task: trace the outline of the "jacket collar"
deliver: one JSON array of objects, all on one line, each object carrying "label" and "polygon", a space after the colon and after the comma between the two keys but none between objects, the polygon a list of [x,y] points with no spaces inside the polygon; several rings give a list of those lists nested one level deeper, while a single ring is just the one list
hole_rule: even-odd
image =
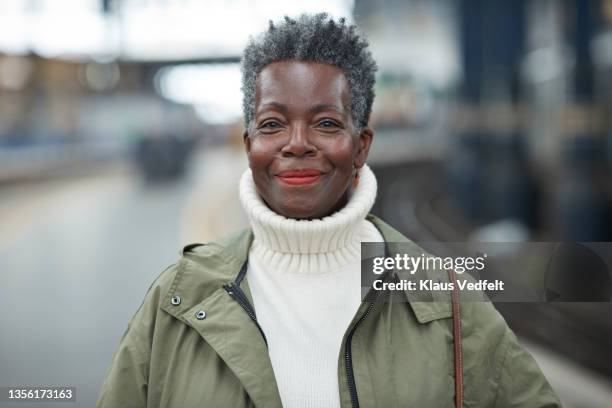
[{"label": "jacket collar", "polygon": [[[431,292],[406,290],[404,292],[418,322],[423,324],[434,320],[452,317],[452,309],[449,295],[447,295],[440,291]],[[415,243],[374,215],[370,214],[366,218],[375,225],[380,232],[387,244],[388,256],[407,253],[411,256],[417,257],[426,252]],[[427,274],[429,279],[439,280],[441,276],[434,271],[421,271],[420,273]],[[413,279],[416,277],[403,271],[395,271],[400,279]],[[441,278],[446,279],[446,275]]]}]

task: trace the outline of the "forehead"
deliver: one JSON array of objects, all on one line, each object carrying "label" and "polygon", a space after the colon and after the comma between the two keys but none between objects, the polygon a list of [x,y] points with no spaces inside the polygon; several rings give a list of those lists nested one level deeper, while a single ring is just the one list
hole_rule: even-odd
[{"label": "forehead", "polygon": [[341,69],[332,65],[314,62],[294,61],[283,61],[269,64],[259,74],[257,80],[255,104],[257,109],[270,103],[281,104],[295,108],[326,104],[335,105],[342,111],[347,111],[348,97],[348,86],[345,75]]}]

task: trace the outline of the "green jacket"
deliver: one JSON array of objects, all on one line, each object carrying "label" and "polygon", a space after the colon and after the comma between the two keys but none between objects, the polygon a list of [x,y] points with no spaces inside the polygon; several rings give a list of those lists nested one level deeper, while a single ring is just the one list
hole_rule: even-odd
[{"label": "green jacket", "polygon": [[[256,323],[224,285],[234,281],[246,260],[253,236],[249,229],[217,242],[195,247],[187,246],[180,261],[163,272],[151,286],[142,304],[129,324],[115,353],[97,404],[97,408],[162,407],[176,408],[227,407],[282,407],[265,340]],[[454,407],[454,368],[451,306],[447,301],[424,301],[408,298],[409,302],[362,303],[345,334],[338,360],[338,375],[342,407]],[[559,407],[559,401],[532,357],[518,344],[515,336],[491,304],[484,302],[467,302],[462,304],[464,407]],[[371,214],[368,218],[378,228],[386,242],[411,242],[406,238]],[[252,305],[247,276],[239,285]],[[414,245],[415,255],[423,251]]]}]

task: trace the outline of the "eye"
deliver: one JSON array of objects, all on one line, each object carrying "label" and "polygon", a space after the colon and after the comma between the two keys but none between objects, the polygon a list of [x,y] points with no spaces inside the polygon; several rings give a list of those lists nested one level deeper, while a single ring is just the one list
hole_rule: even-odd
[{"label": "eye", "polygon": [[272,122],[267,122],[262,125],[261,127],[266,128],[276,128],[281,126],[277,123],[279,122],[270,121]]},{"label": "eye", "polygon": [[340,124],[333,120],[327,119],[325,119],[320,121],[316,126],[325,130],[337,130],[343,127]]},{"label": "eye", "polygon": [[260,130],[264,132],[271,132],[279,130],[282,128],[282,124],[275,120],[269,120],[259,125],[258,130]]}]

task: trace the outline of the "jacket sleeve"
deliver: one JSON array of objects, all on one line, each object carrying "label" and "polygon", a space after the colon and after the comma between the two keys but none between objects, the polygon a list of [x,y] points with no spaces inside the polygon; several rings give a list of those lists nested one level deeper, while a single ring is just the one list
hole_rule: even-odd
[{"label": "jacket sleeve", "polygon": [[121,340],[118,348],[115,352],[106,376],[96,407],[99,408],[115,408],[119,407],[132,408],[142,408],[146,407],[148,380],[148,359],[146,351],[141,349],[143,343],[134,327],[130,323]]},{"label": "jacket sleeve", "polygon": [[165,281],[172,279],[172,274],[176,269],[176,264],[167,268],[150,286],[141,305],[134,315],[122,337],[114,354],[104,382],[101,391],[96,408],[144,408],[147,404],[152,341],[154,335],[159,306]]},{"label": "jacket sleeve", "polygon": [[562,407],[555,393],[533,358],[518,342],[516,337],[511,330],[507,329],[504,341],[501,346],[505,348],[503,360],[499,375],[498,391],[494,408],[551,408]]}]

